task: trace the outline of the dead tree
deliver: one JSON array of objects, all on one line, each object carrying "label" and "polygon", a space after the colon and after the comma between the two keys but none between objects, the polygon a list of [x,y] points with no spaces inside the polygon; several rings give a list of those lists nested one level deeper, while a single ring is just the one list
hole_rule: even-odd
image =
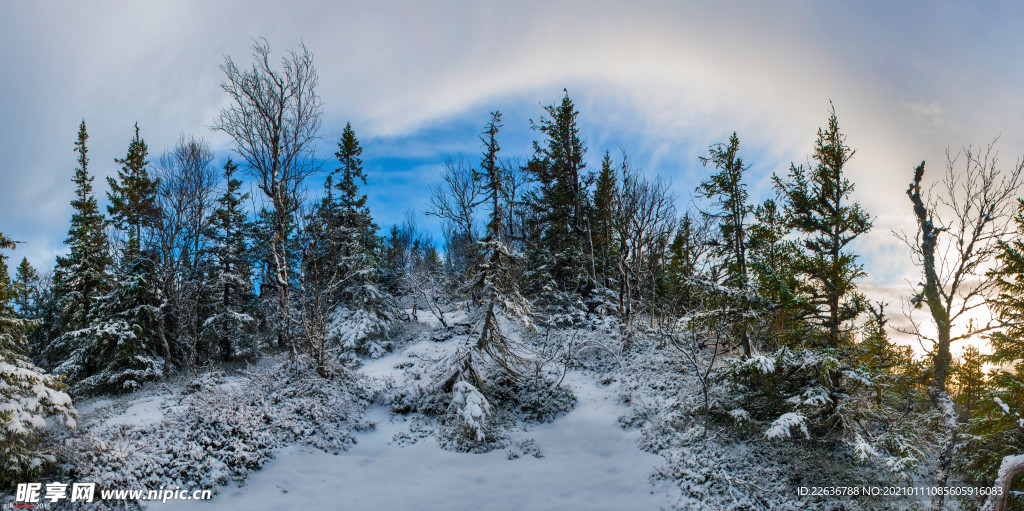
[{"label": "dead tree", "polygon": [[[958,434],[957,417],[946,385],[952,359],[950,348],[952,344],[998,328],[994,319],[979,325],[969,318],[972,313],[987,306],[994,295],[995,279],[985,279],[985,272],[999,251],[998,242],[1012,230],[1012,215],[1024,162],[1019,161],[1008,173],[998,170],[994,142],[983,151],[969,146],[954,156],[947,151],[947,172],[942,182],[922,196],[923,161],[915,170],[914,179],[907,191],[918,226],[916,236],[911,238],[905,234],[896,235],[910,247],[915,264],[922,270],[923,281],[916,286],[918,293],[910,300],[913,308],[926,308],[936,331],[934,336],[926,334],[910,314],[913,326],[907,332],[932,345],[929,352],[933,360],[934,375],[928,389],[930,400],[943,417],[944,435],[933,484],[938,487],[946,487],[949,477]],[[933,499],[931,509],[938,511],[943,508],[945,496],[940,494]]]},{"label": "dead tree", "polygon": [[[302,43],[299,53],[291,49],[281,61],[281,69],[276,69],[271,65],[269,44],[263,38],[254,44],[253,53],[255,61],[250,69],[239,69],[229,56],[221,67],[226,76],[221,88],[231,97],[232,105],[222,110],[213,128],[224,132],[233,139],[236,150],[246,162],[248,171],[271,205],[270,239],[264,240],[271,255],[272,285],[276,288],[280,317],[289,318],[290,289],[293,276],[289,274],[292,265],[287,248],[292,234],[290,221],[300,205],[297,195],[305,178],[316,171],[313,152],[322,118],[322,103],[315,91],[319,78],[310,52]],[[289,326],[286,319],[284,324],[277,325],[279,342],[289,345],[293,355],[298,352],[289,335]]]}]

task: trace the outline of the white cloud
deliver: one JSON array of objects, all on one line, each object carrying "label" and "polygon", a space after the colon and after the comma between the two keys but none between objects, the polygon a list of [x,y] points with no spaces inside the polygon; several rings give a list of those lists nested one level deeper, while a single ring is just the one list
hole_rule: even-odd
[{"label": "white cloud", "polygon": [[[875,230],[860,245],[870,272],[888,281],[913,272],[887,231],[913,228],[904,191],[914,165],[925,159],[933,173],[942,168],[945,146],[987,141],[1000,132],[1005,153],[1024,148],[1024,134],[1013,131],[1024,119],[1024,102],[1016,89],[1023,70],[1005,64],[1024,49],[1016,31],[1022,14],[1011,4],[985,10],[961,3],[906,3],[738,2],[694,4],[675,2],[386,2],[364,3],[196,2],[158,2],[3,4],[0,8],[0,44],[13,50],[0,55],[0,65],[14,78],[0,82],[0,94],[11,107],[0,122],[0,228],[27,239],[49,239],[37,254],[57,252],[66,230],[75,129],[83,116],[89,124],[92,170],[101,176],[114,170],[113,158],[123,155],[133,122],[138,121],[154,156],[184,132],[205,136],[223,151],[227,139],[206,129],[226,99],[219,89],[223,54],[247,63],[253,37],[265,36],[279,53],[304,41],[316,55],[329,127],[351,120],[364,140],[408,140],[408,149],[422,155],[432,152],[417,136],[426,128],[499,103],[550,104],[564,86],[569,88],[592,130],[587,134],[594,154],[628,137],[639,146],[627,148],[638,165],[671,178],[682,195],[701,174],[695,157],[736,129],[756,175],[755,194],[770,194],[767,175],[806,160],[831,98],[857,155],[848,168],[859,199],[875,217]],[[466,141],[437,143],[464,148]],[[402,212],[386,211],[380,217],[399,217]],[[325,149],[336,137],[325,133]]]}]

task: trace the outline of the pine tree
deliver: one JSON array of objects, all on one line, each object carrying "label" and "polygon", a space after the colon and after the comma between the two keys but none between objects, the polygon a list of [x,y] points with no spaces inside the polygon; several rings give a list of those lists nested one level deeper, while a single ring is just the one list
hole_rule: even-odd
[{"label": "pine tree", "polygon": [[845,135],[840,132],[834,106],[828,120],[828,127],[819,131],[813,158],[816,163],[809,171],[802,166],[792,165],[787,181],[773,176],[778,193],[784,199],[788,225],[799,233],[803,252],[798,259],[797,268],[804,281],[803,292],[814,309],[809,316],[825,330],[825,345],[835,347],[843,341],[843,325],[855,318],[864,310],[864,299],[856,291],[855,281],[865,275],[862,265],[857,263],[857,255],[848,250],[848,244],[871,229],[871,218],[856,202],[849,203],[854,186],[844,174],[845,165],[856,153],[845,144]]},{"label": "pine tree", "polygon": [[[748,288],[747,252],[748,232],[747,218],[752,208],[747,202],[748,194],[743,178],[744,172],[749,168],[738,155],[739,139],[734,131],[727,144],[716,144],[710,147],[708,156],[699,158],[704,167],[711,165],[719,171],[700,184],[696,191],[699,196],[713,201],[714,211],[704,213],[708,219],[717,223],[718,235],[714,243],[716,255],[721,262],[725,277],[724,285],[737,291],[741,300],[746,300]],[[749,357],[752,351],[749,322],[741,319],[733,324],[745,357]]]},{"label": "pine tree", "polygon": [[798,248],[794,242],[786,237],[790,232],[783,213],[773,199],[768,199],[753,209],[754,221],[750,226],[748,264],[751,276],[751,282],[756,288],[759,295],[776,306],[767,317],[769,343],[775,347],[798,344],[807,334],[805,326],[799,319],[806,315],[807,304],[799,294],[800,284],[795,266]]},{"label": "pine tree", "polygon": [[209,318],[204,321],[202,336],[222,361],[228,361],[237,356],[251,356],[256,354],[254,332],[256,320],[253,316],[253,262],[248,240],[251,236],[251,226],[243,207],[251,195],[239,192],[243,183],[236,177],[237,165],[229,158],[224,166],[225,191],[217,200],[209,236],[212,245],[209,251],[213,268],[207,294],[211,299]]},{"label": "pine tree", "polygon": [[71,249],[67,257],[58,257],[53,279],[56,314],[53,325],[47,326],[52,336],[41,354],[41,360],[49,369],[66,362],[76,348],[73,337],[67,335],[87,326],[97,296],[104,294],[108,288],[106,270],[110,262],[106,234],[104,230],[105,221],[99,210],[92,186],[94,177],[89,175],[86,143],[88,138],[84,119],[79,129],[75,150],[78,154],[78,163],[73,180],[76,185],[76,198],[70,203],[74,211],[65,244]]},{"label": "pine tree", "polygon": [[59,366],[56,372],[66,375],[73,383],[73,391],[80,394],[121,393],[137,390],[144,382],[157,379],[164,374],[165,360],[155,355],[159,303],[156,302],[153,262],[149,257],[122,258],[110,277],[112,283],[111,290],[98,298],[90,316],[89,327],[67,334],[75,340],[75,349],[67,361]]},{"label": "pine tree", "polygon": [[382,274],[379,253],[380,242],[376,234],[377,228],[366,205],[368,196],[360,193],[359,185],[367,183],[360,156],[362,149],[350,124],[346,124],[335,154],[339,164],[333,175],[338,177],[334,188],[338,194],[328,193],[317,213],[322,225],[324,240],[320,249],[324,251],[316,258],[331,307],[327,338],[347,350],[377,357],[383,355],[389,346],[386,337],[397,314],[397,305],[392,296],[381,286]]},{"label": "pine tree", "polygon": [[706,167],[710,165],[720,171],[700,184],[696,191],[699,197],[711,199],[716,210],[704,213],[716,221],[718,225],[719,236],[715,243],[717,255],[724,263],[727,286],[742,291],[746,289],[748,280],[747,270],[748,216],[752,208],[747,202],[748,194],[743,178],[744,172],[749,168],[738,155],[739,139],[734,131],[727,144],[715,144],[709,148],[709,156],[700,158],[701,163]]},{"label": "pine tree", "polygon": [[[10,280],[5,254],[0,253],[0,404],[0,465],[0,489],[11,492],[15,484],[34,479],[44,461],[53,461],[53,457],[39,451],[41,430],[47,427],[46,417],[53,417],[70,427],[76,427],[74,418],[77,414],[68,395],[60,391],[59,381],[31,363],[27,355],[28,349],[26,331],[32,322],[19,316],[10,303],[19,293]],[[0,232],[0,250],[13,249],[15,244]]]},{"label": "pine tree", "polygon": [[134,136],[129,144],[127,155],[122,159],[115,159],[115,163],[119,164],[123,167],[118,172],[118,179],[107,178],[110,190],[107,194],[110,202],[108,210],[113,224],[128,233],[128,241],[125,249],[126,257],[136,257],[141,249],[142,228],[154,226],[159,212],[156,201],[156,194],[160,179],[150,179],[147,159],[148,151],[146,143],[140,136],[140,130],[136,122]]},{"label": "pine tree", "polygon": [[593,225],[592,234],[594,250],[595,268],[599,284],[609,289],[615,286],[613,280],[617,272],[616,268],[615,253],[613,246],[614,235],[613,230],[613,214],[614,203],[617,192],[617,181],[618,177],[612,163],[610,153],[606,151],[601,164],[601,169],[597,177],[593,201]]},{"label": "pine tree", "polygon": [[953,380],[956,390],[954,397],[958,412],[964,421],[971,417],[978,408],[983,398],[987,387],[986,374],[984,370],[984,359],[977,347],[969,344],[964,349],[959,362],[952,371]]},{"label": "pine tree", "polygon": [[30,263],[27,258],[23,258],[16,270],[16,275],[14,285],[17,294],[14,299],[14,301],[20,314],[24,317],[32,319],[38,317],[40,278],[37,271]]},{"label": "pine tree", "polygon": [[574,292],[587,287],[594,278],[592,259],[584,254],[593,254],[593,245],[585,213],[588,208],[587,186],[584,173],[586,148],[579,136],[577,121],[579,113],[566,92],[560,104],[544,107],[550,118],[543,117],[532,126],[545,138],[533,144],[535,154],[526,167],[539,184],[530,201],[534,215],[533,226],[535,250],[531,251],[531,265],[540,276],[536,269],[547,267],[558,290]]}]

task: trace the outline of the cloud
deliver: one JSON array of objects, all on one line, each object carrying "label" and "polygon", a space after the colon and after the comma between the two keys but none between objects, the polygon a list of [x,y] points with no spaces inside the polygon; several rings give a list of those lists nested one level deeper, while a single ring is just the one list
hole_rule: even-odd
[{"label": "cloud", "polygon": [[[427,160],[454,151],[477,152],[477,135],[489,109],[506,111],[507,152],[529,152],[528,118],[535,118],[568,87],[581,110],[592,161],[622,144],[638,166],[671,179],[682,202],[705,173],[695,158],[736,130],[751,169],[752,195],[770,196],[769,175],[805,161],[833,100],[850,145],[859,151],[847,170],[857,187],[854,195],[875,218],[875,229],[858,244],[874,283],[898,283],[913,270],[888,231],[913,228],[904,191],[914,166],[924,158],[932,169],[942,168],[945,147],[985,141],[1002,132],[1001,146],[1014,153],[1024,147],[1024,134],[1013,130],[1024,121],[1024,101],[1016,90],[1024,69],[1004,64],[1024,51],[1017,31],[1022,15],[1014,3],[994,4],[983,9],[957,2],[854,3],[790,2],[735,2],[698,4],[675,2],[412,2],[184,2],[45,3],[0,5],[0,44],[13,50],[0,54],[0,66],[11,78],[0,82],[6,109],[0,128],[0,230],[30,242],[35,265],[47,266],[66,233],[74,158],[71,151],[78,122],[84,117],[89,125],[91,170],[100,177],[114,171],[113,158],[123,156],[137,120],[154,156],[184,133],[206,136],[221,155],[227,155],[227,138],[206,129],[226,100],[219,88],[223,55],[248,63],[252,37],[265,36],[278,54],[302,41],[315,53],[326,117],[322,153],[329,158],[340,127],[351,120],[368,151],[399,165],[428,168]],[[408,204],[420,204],[428,175],[380,166],[395,193],[371,202],[379,219],[399,219]]]}]

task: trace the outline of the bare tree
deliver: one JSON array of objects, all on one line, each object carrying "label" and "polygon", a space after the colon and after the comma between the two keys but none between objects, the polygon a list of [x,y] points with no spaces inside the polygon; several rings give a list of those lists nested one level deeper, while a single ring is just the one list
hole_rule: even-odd
[{"label": "bare tree", "polygon": [[[287,247],[291,233],[290,221],[300,205],[297,195],[305,178],[316,171],[313,152],[322,118],[322,103],[315,90],[319,79],[310,51],[301,43],[299,52],[291,50],[281,59],[281,69],[275,69],[270,62],[271,49],[266,40],[260,39],[253,46],[254,63],[250,69],[239,69],[229,56],[221,67],[226,76],[221,88],[232,98],[232,106],[222,109],[213,128],[224,132],[233,139],[236,151],[243,157],[251,174],[271,204],[271,239],[265,240],[272,256],[272,284],[276,287],[280,317],[288,317],[289,293],[292,277],[289,273],[291,267]],[[288,324],[278,325],[279,340],[289,345],[294,356],[298,351],[290,340]]]},{"label": "bare tree", "polygon": [[[613,224],[618,252],[619,286],[620,306],[624,324],[629,325],[633,315],[633,302],[645,281],[645,270],[651,274],[651,299],[655,301],[652,267],[652,263],[660,263],[669,240],[676,227],[676,215],[672,197],[668,189],[668,184],[660,178],[650,181],[629,167],[628,159],[624,159],[622,169],[622,185],[613,208]],[[655,314],[651,303],[651,315]]]},{"label": "bare tree", "polygon": [[159,307],[158,324],[161,347],[168,362],[165,366],[165,372],[170,366],[170,346],[166,330],[168,318],[173,318],[172,331],[182,346],[182,360],[187,368],[194,369],[201,327],[200,298],[205,277],[203,252],[208,241],[214,198],[219,179],[211,164],[214,155],[205,140],[182,136],[174,148],[161,156],[157,163],[157,172],[160,182],[157,194],[157,201],[161,213],[158,225],[154,231],[155,243],[159,253],[157,269]]},{"label": "bare tree", "polygon": [[304,339],[304,350],[311,358],[316,367],[318,375],[325,378],[330,376],[333,369],[329,356],[327,341],[327,330],[329,322],[330,304],[322,282],[330,282],[336,278],[337,267],[332,265],[321,265],[317,253],[326,243],[324,230],[317,222],[313,213],[300,211],[296,216],[301,232],[301,243],[298,285],[298,308],[294,319]]},{"label": "bare tree", "polygon": [[707,436],[710,425],[711,413],[711,401],[710,392],[714,383],[714,372],[720,356],[724,356],[728,351],[728,344],[725,340],[728,334],[730,318],[716,310],[707,311],[686,316],[680,319],[666,334],[667,339],[680,353],[684,363],[696,378],[700,386],[703,400],[704,427],[703,436]]},{"label": "bare tree", "polygon": [[431,188],[430,207],[425,214],[436,216],[445,220],[448,256],[453,261],[457,272],[465,272],[472,264],[471,259],[477,240],[477,227],[476,212],[483,200],[483,191],[477,179],[472,165],[465,155],[447,158],[443,175],[444,183],[440,186]]},{"label": "bare tree", "polygon": [[[949,478],[958,432],[956,413],[948,392],[947,381],[952,359],[951,344],[999,328],[994,319],[978,324],[971,318],[973,313],[987,306],[994,295],[996,279],[985,279],[985,274],[999,250],[999,241],[1013,230],[1011,223],[1024,162],[1019,161],[1009,171],[1003,172],[997,166],[998,155],[994,150],[995,141],[983,150],[969,147],[954,155],[947,151],[947,172],[942,181],[922,196],[923,161],[915,170],[914,179],[907,191],[919,227],[913,239],[904,233],[897,236],[910,247],[915,264],[920,267],[924,278],[911,302],[914,308],[926,307],[936,332],[933,336],[923,331],[920,322],[912,320],[912,327],[907,331],[931,346],[929,352],[933,360],[934,375],[927,392],[932,403],[943,417],[944,437],[933,485],[945,488]],[[940,494],[933,499],[931,510],[942,510],[945,495]]]}]

